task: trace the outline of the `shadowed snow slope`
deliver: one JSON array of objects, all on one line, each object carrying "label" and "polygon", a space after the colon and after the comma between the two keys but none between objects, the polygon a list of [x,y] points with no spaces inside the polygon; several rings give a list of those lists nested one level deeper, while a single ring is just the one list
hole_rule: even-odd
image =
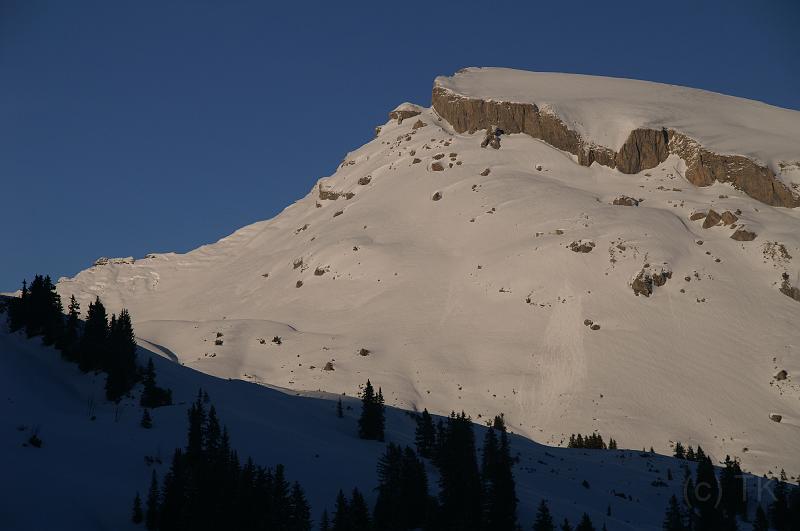
[{"label": "shadowed snow slope", "polygon": [[[99,264],[57,284],[63,298],[75,293],[84,306],[99,294],[111,312],[127,306],[143,344],[207,374],[305,391],[352,392],[369,377],[383,387],[389,405],[444,414],[462,409],[475,418],[504,412],[513,431],[546,444],[562,444],[570,433],[599,431],[632,448],[651,447],[666,454],[674,441],[703,446],[719,459],[730,453],[756,474],[785,468],[793,476],[800,473],[800,388],[795,378],[800,372],[800,304],[779,292],[782,272],[795,278],[800,247],[800,210],[766,206],[721,183],[697,189],[683,178],[684,162],[674,155],[647,172],[627,176],[604,166],[579,166],[570,155],[523,134],[502,136],[500,149],[479,148],[484,134],[458,134],[431,110],[422,108],[419,116],[383,125],[377,138],[348,155],[338,170],[275,218],[245,227],[228,237],[185,254],[158,254],[130,263]],[[757,233],[755,241],[734,241],[732,224],[703,228],[703,220],[690,221],[691,213],[710,209],[738,214],[735,225]],[[629,285],[643,269],[673,273],[648,296],[637,296]],[[640,105],[652,84],[611,79],[602,83],[629,85]],[[720,122],[719,142],[744,138],[739,125]],[[690,97],[675,102],[676,116],[690,118]],[[572,252],[571,242],[593,241],[591,252]],[[584,115],[576,117],[590,132],[604,129]],[[639,206],[612,205],[620,195],[639,200]],[[772,107],[728,98],[763,111],[769,120]],[[789,379],[772,381],[778,369],[787,369]],[[781,424],[770,420],[771,412],[783,415]]]},{"label": "shadowed snow slope", "polygon": [[[57,351],[41,346],[39,339],[26,340],[23,333],[8,335],[0,322],[0,462],[5,480],[0,482],[0,527],[5,531],[40,529],[78,530],[143,529],[128,522],[134,493],[145,495],[153,469],[161,479],[166,474],[174,448],[185,446],[187,404],[193,401],[200,386],[209,393],[240,457],[252,456],[257,463],[271,467],[283,462],[289,480],[302,482],[317,522],[324,508],[331,512],[338,489],[360,488],[371,505],[375,502],[376,464],[385,447],[382,443],[357,438],[358,400],[345,399],[345,417],[336,418],[334,396],[301,397],[249,383],[219,379],[172,363],[143,349],[139,351],[140,363],[150,356],[154,357],[160,382],[173,388],[176,405],[152,410],[154,428],[147,430],[138,426],[141,413],[137,399],[125,398],[118,407],[103,400],[103,378],[80,373],[75,365],[62,361]],[[585,510],[597,524],[613,530],[657,530],[669,495],[681,493],[681,460],[627,450],[609,451],[548,448],[516,435],[511,437],[511,449],[518,460],[514,467],[523,528],[531,524],[538,501],[546,497],[555,516],[575,521]],[[386,441],[413,446],[414,420],[402,410],[388,409]],[[44,443],[40,449],[23,444],[36,431]],[[428,462],[432,494],[436,492],[436,471]],[[475,427],[478,442],[484,438],[483,428]],[[580,484],[586,479],[591,491]]]}]

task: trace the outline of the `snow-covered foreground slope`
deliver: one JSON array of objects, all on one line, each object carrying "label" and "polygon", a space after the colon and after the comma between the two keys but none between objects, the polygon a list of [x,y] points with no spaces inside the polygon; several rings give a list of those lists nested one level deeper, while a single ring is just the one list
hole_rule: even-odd
[{"label": "snow-covered foreground slope", "polygon": [[[629,176],[603,166],[579,167],[571,156],[527,135],[504,135],[500,150],[479,148],[483,135],[457,134],[430,109],[420,115],[384,124],[377,138],[348,155],[338,170],[274,219],[250,225],[217,242],[185,254],[156,254],[143,259],[95,266],[57,285],[63,298],[75,293],[84,305],[99,294],[112,312],[127,306],[143,344],[203,373],[301,390],[351,394],[368,377],[384,387],[389,405],[446,414],[460,408],[478,420],[504,411],[514,432],[547,444],[562,444],[571,433],[599,431],[629,448],[651,447],[666,454],[675,440],[704,447],[720,460],[726,453],[741,458],[745,468],[760,474],[785,468],[792,477],[800,473],[800,389],[795,376],[800,373],[800,304],[778,291],[784,271],[796,285],[800,244],[800,211],[766,206],[721,183],[697,189],[683,179],[684,163],[673,155],[656,168]],[[692,212],[711,208],[736,214],[736,225],[758,234],[754,241],[735,241],[731,225],[702,228],[703,220],[690,221]],[[635,295],[629,284],[647,263],[651,271],[669,268],[673,276],[648,297]],[[568,245],[583,239],[595,244],[590,253],[573,252]],[[639,207],[611,204],[622,194],[641,200]],[[787,380],[772,379],[780,368],[789,371]],[[783,416],[779,424],[769,419],[772,413]]]},{"label": "snow-covered foreground slope", "polygon": [[[335,417],[335,401],[332,396],[300,397],[257,385],[212,377],[154,356],[160,382],[174,389],[176,405],[153,410],[154,427],[148,431],[139,426],[141,411],[136,400],[124,399],[118,408],[103,399],[103,378],[80,373],[75,365],[62,361],[58,352],[41,346],[38,339],[28,340],[20,333],[10,336],[0,324],[0,463],[4,480],[0,482],[0,528],[6,531],[41,529],[139,529],[128,522],[134,492],[146,491],[153,468],[161,478],[167,472],[173,448],[185,446],[186,410],[200,387],[207,391],[229,431],[240,456],[252,455],[260,465],[286,464],[288,479],[300,481],[307,493],[316,522],[324,507],[331,511],[338,488],[348,490],[357,485],[374,504],[377,460],[384,450],[383,443],[358,440],[356,419],[361,406],[355,399],[344,402],[348,408],[343,419]],[[669,495],[681,493],[681,460],[630,451],[593,451],[549,448],[517,436],[511,438],[512,452],[520,459],[515,467],[521,522],[528,528],[540,499],[547,498],[556,517],[577,520],[585,510],[596,523],[605,522],[610,530],[657,530]],[[387,415],[387,442],[413,445],[414,421],[405,411],[390,409]],[[40,449],[24,445],[34,429],[44,442]],[[433,489],[436,480],[435,469],[428,467]],[[476,426],[476,438],[482,441],[483,429]],[[153,354],[140,349],[140,361]],[[675,480],[666,479],[668,468]],[[666,485],[651,485],[659,480]]]}]

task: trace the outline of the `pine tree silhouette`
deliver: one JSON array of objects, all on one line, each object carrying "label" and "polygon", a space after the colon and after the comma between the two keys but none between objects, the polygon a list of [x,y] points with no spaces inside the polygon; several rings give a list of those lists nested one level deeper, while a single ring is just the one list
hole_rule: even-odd
[{"label": "pine tree silhouette", "polygon": [[541,500],[537,510],[536,518],[533,525],[533,531],[555,531],[555,526],[548,506],[545,500]]},{"label": "pine tree silhouette", "polygon": [[143,512],[142,508],[141,499],[138,491],[134,499],[132,511],[131,518],[132,523],[137,524],[142,523],[143,519]]}]

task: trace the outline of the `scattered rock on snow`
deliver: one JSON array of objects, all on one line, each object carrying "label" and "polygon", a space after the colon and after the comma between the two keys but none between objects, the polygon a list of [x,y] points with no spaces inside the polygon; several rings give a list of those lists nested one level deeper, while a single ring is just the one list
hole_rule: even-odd
[{"label": "scattered rock on snow", "polygon": [[726,211],[722,213],[721,218],[724,226],[732,225],[738,221],[738,217],[730,211]]},{"label": "scattered rock on snow", "polygon": [[754,232],[746,229],[740,226],[730,237],[737,241],[750,241],[754,240],[758,235]]},{"label": "scattered rock on snow", "polygon": [[696,221],[705,218],[707,214],[706,213],[701,211],[697,211],[692,213],[689,218],[692,221]]},{"label": "scattered rock on snow", "polygon": [[443,171],[444,169],[443,165],[439,162],[434,162],[431,166],[431,170],[434,171]]},{"label": "scattered rock on snow", "polygon": [[333,371],[335,370],[332,362],[330,362],[330,361],[326,363],[323,369],[323,370],[328,371]]},{"label": "scattered rock on snow", "polygon": [[420,119],[419,119],[413,124],[412,129],[413,130],[414,130],[427,126],[427,124]]},{"label": "scattered rock on snow", "polygon": [[583,323],[586,326],[591,326],[593,323],[594,322],[590,319],[585,319]]},{"label": "scattered rock on snow", "polygon": [[439,201],[442,197],[442,193],[438,191],[434,193],[431,199],[434,201]]},{"label": "scattered rock on snow", "polygon": [[704,222],[702,226],[705,229],[718,225],[722,219],[721,215],[712,209],[710,209],[707,214]]},{"label": "scattered rock on snow", "polygon": [[780,381],[786,380],[788,376],[788,372],[786,370],[782,369],[775,374],[774,377],[775,380]]},{"label": "scattered rock on snow", "polygon": [[631,287],[636,295],[643,295],[648,298],[653,292],[654,287],[659,287],[664,285],[672,276],[672,272],[668,265],[664,264],[660,266],[653,266],[646,264],[636,275],[631,282]]},{"label": "scattered rock on snow", "polygon": [[358,184],[361,185],[366,185],[370,183],[371,181],[371,176],[367,175],[360,178],[359,177]]},{"label": "scattered rock on snow", "polygon": [[480,174],[482,176],[488,176],[490,172],[490,170],[489,168],[485,168]]},{"label": "scattered rock on snow", "polygon": [[568,248],[574,252],[587,253],[591,252],[595,248],[595,243],[590,240],[585,240],[581,239],[581,240],[574,241],[569,244]]},{"label": "scattered rock on snow", "polygon": [[482,148],[489,146],[495,149],[500,149],[500,136],[503,131],[495,126],[491,126],[486,129],[486,132],[484,138],[480,144]]},{"label": "scattered rock on snow", "polygon": [[591,331],[592,330],[595,331],[600,329],[600,325],[596,323],[595,323],[590,326]]},{"label": "scattered rock on snow", "polygon": [[780,423],[782,420],[782,415],[774,413],[770,413],[769,417],[770,419],[771,420],[777,423]]},{"label": "scattered rock on snow", "polygon": [[800,288],[792,285],[789,279],[788,273],[784,272],[782,275],[782,283],[779,289],[780,292],[796,301],[800,302]]},{"label": "scattered rock on snow", "polygon": [[361,348],[358,353],[361,356],[368,356],[371,352],[370,350],[365,348]]},{"label": "scattered rock on snow", "polygon": [[613,205],[624,206],[639,206],[640,200],[627,196],[623,195],[614,199],[612,203]]}]

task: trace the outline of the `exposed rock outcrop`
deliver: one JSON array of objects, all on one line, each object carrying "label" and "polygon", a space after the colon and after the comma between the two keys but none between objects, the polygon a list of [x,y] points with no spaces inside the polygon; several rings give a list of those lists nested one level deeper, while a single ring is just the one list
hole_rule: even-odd
[{"label": "exposed rock outcrop", "polygon": [[800,197],[778,179],[772,170],[746,157],[737,155],[723,155],[711,152],[689,137],[677,131],[665,128],[659,129],[639,128],[632,130],[619,151],[585,141],[577,132],[569,128],[557,115],[541,110],[536,104],[506,102],[465,97],[435,83],[432,93],[432,106],[440,116],[447,120],[458,133],[468,132],[472,133],[492,127],[500,128],[507,134],[524,133],[576,156],[580,165],[589,166],[594,162],[627,173],[636,173],[657,166],[671,154],[676,154],[687,163],[685,179],[698,186],[708,186],[715,182],[729,183],[753,198],[773,206],[800,207]]},{"label": "exposed rock outcrop", "polygon": [[415,116],[420,115],[422,110],[419,106],[412,104],[408,103],[404,103],[399,106],[389,113],[389,118],[392,120],[397,120],[397,124],[401,124],[403,120]]}]

